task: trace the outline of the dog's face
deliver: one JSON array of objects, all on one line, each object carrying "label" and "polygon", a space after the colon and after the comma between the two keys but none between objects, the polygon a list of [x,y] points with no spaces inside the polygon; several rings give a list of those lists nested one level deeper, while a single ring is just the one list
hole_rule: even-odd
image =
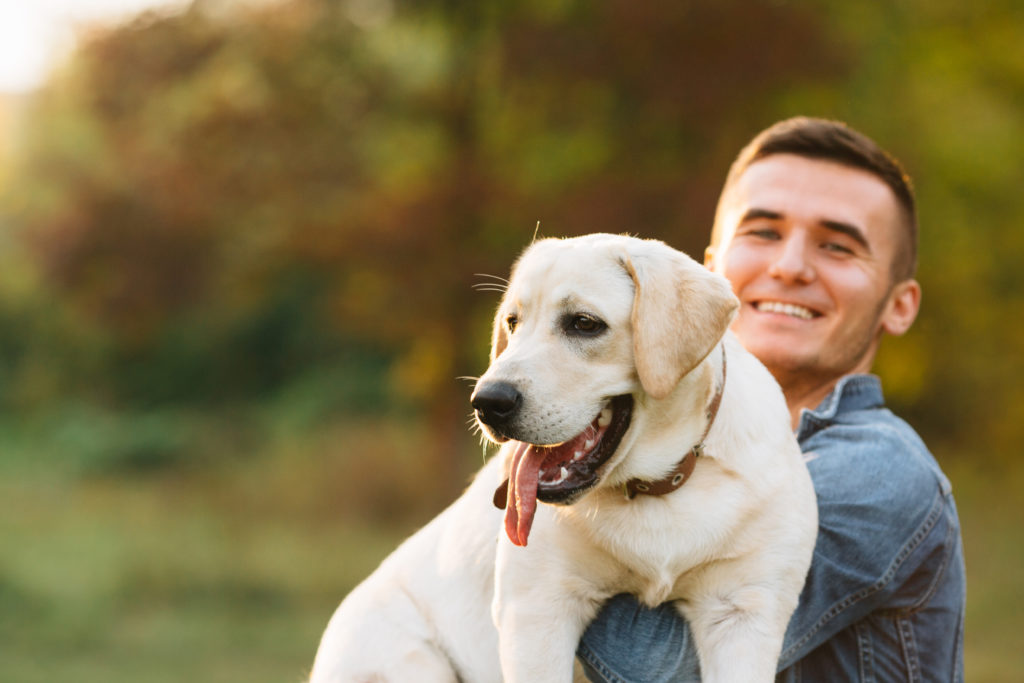
[{"label": "dog's face", "polygon": [[513,411],[478,409],[477,414],[486,432],[495,440],[511,439],[542,445],[560,444],[580,432],[595,419],[612,396],[635,392],[637,381],[632,359],[630,314],[633,302],[633,289],[628,271],[616,262],[615,255],[592,244],[547,240],[536,244],[520,259],[496,316],[491,365],[476,387],[475,401],[501,383],[518,393]]},{"label": "dog's face", "polygon": [[566,240],[543,240],[532,245],[519,260],[495,319],[490,367],[477,383],[472,399],[478,420],[488,436],[496,441],[518,441],[513,459],[508,500],[528,503],[512,523],[524,545],[536,500],[570,504],[599,482],[603,471],[615,465],[615,454],[630,426],[636,396],[643,392],[645,400],[667,398],[681,379],[704,359],[724,333],[737,305],[726,281],[684,255],[661,243],[622,236],[594,235]]}]

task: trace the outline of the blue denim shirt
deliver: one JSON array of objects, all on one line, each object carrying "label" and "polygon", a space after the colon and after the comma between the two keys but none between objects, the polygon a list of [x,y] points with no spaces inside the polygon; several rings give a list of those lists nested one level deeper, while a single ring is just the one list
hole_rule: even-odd
[{"label": "blue denim shirt", "polygon": [[[963,627],[965,604],[965,576],[959,522],[949,482],[915,431],[885,408],[879,379],[866,374],[844,377],[815,411],[803,411],[797,435],[813,479],[819,506],[819,531],[810,572],[785,637],[776,681],[783,683],[841,681],[963,681]],[[591,681],[700,681],[696,651],[687,624],[670,604],[649,610],[630,595],[612,597],[584,635],[577,653]]]}]

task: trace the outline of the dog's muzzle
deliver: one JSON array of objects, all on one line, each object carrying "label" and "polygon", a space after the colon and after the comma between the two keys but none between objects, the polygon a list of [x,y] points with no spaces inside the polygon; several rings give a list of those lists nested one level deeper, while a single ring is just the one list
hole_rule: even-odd
[{"label": "dog's muzzle", "polygon": [[579,434],[558,444],[542,445],[518,441],[509,463],[509,478],[495,491],[494,504],[500,508],[506,508],[506,532],[515,545],[526,545],[538,501],[557,504],[570,505],[598,483],[600,476],[598,472],[617,450],[621,441],[631,422],[633,398],[629,393],[609,399],[593,419]]}]

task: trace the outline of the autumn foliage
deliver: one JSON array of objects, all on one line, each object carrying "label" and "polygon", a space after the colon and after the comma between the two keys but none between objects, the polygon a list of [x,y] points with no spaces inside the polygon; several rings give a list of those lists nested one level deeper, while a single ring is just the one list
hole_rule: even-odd
[{"label": "autumn foliage", "polygon": [[[968,415],[992,437],[1007,440],[1021,428],[991,408],[1021,392],[965,349],[981,343],[986,359],[1022,341],[1019,322],[999,331],[997,310],[1021,300],[1021,275],[997,256],[982,265],[965,258],[978,237],[1018,250],[1023,240],[999,231],[1000,220],[1024,212],[1010,191],[1021,172],[1005,149],[989,158],[970,152],[949,130],[973,126],[971,115],[996,117],[977,124],[979,145],[992,152],[1000,139],[988,126],[1020,133],[1021,116],[1005,109],[1021,92],[1023,65],[1009,53],[986,75],[956,61],[943,66],[929,40],[951,47],[969,40],[953,10],[849,8],[843,3],[702,0],[684,3],[602,2],[348,2],[289,0],[254,9],[227,10],[203,1],[178,14],[149,14],[124,27],[94,32],[34,105],[24,161],[2,204],[20,273],[1,315],[30,334],[37,345],[8,330],[2,398],[11,409],[32,410],[59,396],[121,409],[169,406],[228,406],[277,396],[298,382],[318,385],[327,412],[381,412],[398,406],[427,417],[440,478],[456,488],[467,463],[467,384],[455,378],[483,371],[493,294],[473,290],[480,273],[503,275],[537,228],[545,236],[607,231],[661,238],[697,256],[703,249],[718,189],[733,155],[751,134],[780,117],[802,112],[845,119],[900,155],[917,179],[921,203],[924,312],[918,329],[879,359],[892,399],[925,433],[953,443],[969,437],[955,416]],[[957,118],[934,107],[952,97],[926,78],[945,68],[947,79],[987,98],[986,109],[956,99]],[[55,355],[50,365],[38,361],[38,343]],[[966,290],[986,300],[966,304]]]}]

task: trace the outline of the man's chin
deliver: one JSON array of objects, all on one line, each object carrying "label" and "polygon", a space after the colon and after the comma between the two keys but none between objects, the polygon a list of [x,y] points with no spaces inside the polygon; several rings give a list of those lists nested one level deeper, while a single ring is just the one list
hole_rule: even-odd
[{"label": "man's chin", "polygon": [[738,339],[744,347],[768,366],[777,365],[793,370],[806,366],[820,356],[821,334],[805,334],[793,329],[781,329],[777,326],[760,324],[758,325],[736,325],[732,328]]},{"label": "man's chin", "polygon": [[[739,338],[742,345],[765,365],[778,382],[783,383],[781,378],[806,373],[817,375],[824,369],[821,355],[817,348],[812,348],[791,337],[781,338],[777,335],[755,335]],[[744,339],[754,339],[749,345]]]}]

